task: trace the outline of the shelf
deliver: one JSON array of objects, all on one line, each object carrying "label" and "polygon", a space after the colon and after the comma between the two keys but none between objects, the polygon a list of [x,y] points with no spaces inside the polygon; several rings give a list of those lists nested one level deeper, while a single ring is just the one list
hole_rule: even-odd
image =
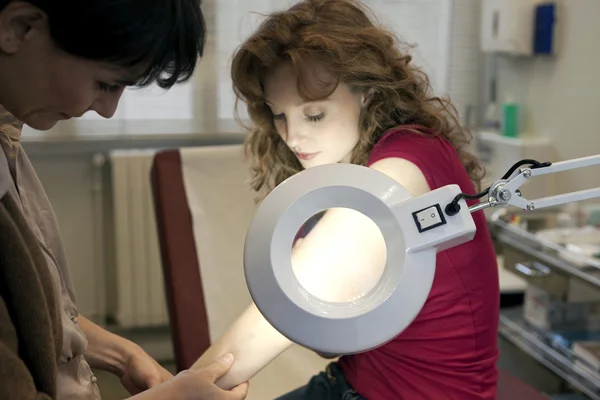
[{"label": "shelf", "polygon": [[[585,282],[600,289],[600,259],[596,258],[592,258],[582,255],[569,252],[565,246],[544,239],[532,232],[528,231],[504,221],[502,217],[503,213],[501,212],[491,217],[489,221],[490,229],[497,241],[504,245],[512,247],[553,268],[559,270],[568,275],[576,277]],[[551,214],[557,212],[552,210],[547,210],[540,212],[535,211],[523,214],[524,218],[536,218],[537,215],[541,221],[547,218]],[[580,265],[572,261],[576,260]],[[564,256],[568,255],[568,259]]]},{"label": "shelf", "polygon": [[516,146],[530,145],[531,146],[548,146],[551,144],[551,140],[544,136],[531,136],[511,137],[503,136],[498,132],[482,129],[478,129],[477,134],[479,139],[489,142],[494,142],[513,145]]},{"label": "shelf", "polygon": [[522,316],[522,310],[519,306],[501,312],[499,330],[499,334],[577,389],[588,396],[593,400],[600,400],[600,381],[583,369],[575,364],[574,358],[569,349],[555,340],[555,336],[532,326],[525,321]]}]

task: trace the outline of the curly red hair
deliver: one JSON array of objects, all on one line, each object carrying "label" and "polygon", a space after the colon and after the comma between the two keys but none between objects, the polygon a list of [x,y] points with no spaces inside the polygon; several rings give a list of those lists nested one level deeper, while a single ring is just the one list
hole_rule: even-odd
[{"label": "curly red hair", "polygon": [[[295,156],[276,132],[270,108],[265,104],[264,82],[266,75],[284,62],[290,62],[297,71],[306,71],[311,60],[319,60],[337,79],[355,89],[369,93],[370,99],[361,116],[359,140],[351,155],[351,163],[366,165],[372,147],[386,131],[400,125],[418,124],[447,139],[457,151],[465,168],[477,188],[484,175],[484,169],[475,156],[466,150],[472,135],[458,123],[455,109],[448,100],[431,94],[430,84],[427,75],[414,64],[410,54],[391,32],[379,26],[368,15],[368,10],[356,0],[305,0],[286,10],[270,14],[253,35],[238,48],[233,57],[231,72],[236,100],[236,115],[242,124],[237,109],[240,101],[246,104],[251,123],[245,149],[251,165],[252,187],[263,195],[287,178],[300,171],[302,167]],[[309,101],[326,98],[336,89],[337,83],[317,92],[308,90],[305,73],[298,73],[298,92]]]}]

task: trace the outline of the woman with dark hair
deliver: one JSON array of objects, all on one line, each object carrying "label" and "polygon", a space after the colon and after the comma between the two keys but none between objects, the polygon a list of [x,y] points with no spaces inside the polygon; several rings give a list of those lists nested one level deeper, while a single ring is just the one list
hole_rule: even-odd
[{"label": "woman with dark hair", "polygon": [[[415,196],[451,184],[458,184],[464,193],[474,193],[483,175],[483,169],[476,158],[468,152],[469,133],[459,125],[454,109],[449,101],[432,94],[427,77],[412,61],[411,57],[390,32],[377,25],[357,0],[304,0],[286,10],[272,13],[235,53],[232,63],[233,86],[238,98],[246,107],[251,121],[246,146],[253,177],[252,183],[259,200],[284,180],[304,169],[331,163],[352,163],[367,166],[390,176]],[[433,286],[424,307],[409,326],[389,343],[360,354],[342,355],[323,372],[313,377],[307,385],[280,398],[287,400],[355,399],[384,400],[458,399],[465,400],[496,399],[497,328],[499,317],[499,285],[495,254],[484,216],[478,213],[474,216],[477,232],[474,240],[438,253]],[[292,251],[292,265],[297,278],[306,290],[319,298],[335,302],[353,299],[369,291],[379,281],[386,258],[386,246],[376,225],[365,216],[352,210],[337,208],[325,212]],[[255,305],[251,305],[233,325],[194,365],[201,367],[227,351],[236,355],[235,366],[217,383],[222,387],[231,387],[248,380],[293,343],[268,324]]]},{"label": "woman with dark hair", "polygon": [[112,117],[125,87],[156,84],[166,89],[189,79],[204,48],[206,27],[199,0],[38,0],[20,1],[0,0],[0,180],[0,398],[13,400],[30,399],[100,399],[100,394],[91,367],[107,370],[116,374],[135,399],[241,399],[245,397],[246,384],[229,391],[220,390],[213,382],[233,365],[231,356],[223,358],[202,371],[180,374],[174,378],[136,344],[110,333],[79,314],[75,305],[75,296],[55,215],[32,166],[19,143],[22,122],[38,130],[48,130],[60,120],[78,117],[89,111],[94,111],[106,118]]}]

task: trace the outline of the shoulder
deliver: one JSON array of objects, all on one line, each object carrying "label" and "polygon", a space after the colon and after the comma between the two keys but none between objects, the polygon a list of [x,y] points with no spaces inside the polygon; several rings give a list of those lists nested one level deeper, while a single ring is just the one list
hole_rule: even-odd
[{"label": "shoulder", "polygon": [[395,157],[389,157],[377,161],[370,165],[369,167],[385,174],[392,178],[411,193],[412,196],[417,196],[429,192],[431,188],[424,173],[417,165],[410,161],[403,158]]},{"label": "shoulder", "polygon": [[399,157],[417,161],[422,161],[433,158],[436,159],[447,151],[450,144],[442,137],[432,130],[416,125],[406,125],[397,127],[386,132],[375,144],[369,156],[369,163],[374,163],[384,158],[393,157]]},{"label": "shoulder", "polygon": [[437,187],[433,171],[429,168],[430,160],[437,159],[444,154],[444,148],[443,140],[433,132],[417,125],[409,125],[395,128],[385,133],[374,146],[369,157],[368,166],[386,174],[396,180],[414,196],[425,193]]}]

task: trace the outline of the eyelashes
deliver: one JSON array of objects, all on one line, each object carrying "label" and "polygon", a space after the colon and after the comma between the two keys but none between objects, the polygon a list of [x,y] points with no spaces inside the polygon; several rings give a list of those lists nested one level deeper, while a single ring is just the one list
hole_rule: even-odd
[{"label": "eyelashes", "polygon": [[[308,122],[316,122],[321,121],[324,117],[324,113],[320,113],[322,114],[314,115],[306,115],[305,118]],[[273,120],[276,121],[285,121],[285,119],[286,119],[284,114],[275,114],[277,115],[273,115]]]},{"label": "eyelashes", "polygon": [[321,114],[314,116],[306,116],[307,121],[312,122],[317,122],[323,119],[324,117],[324,113],[321,113]]},{"label": "eyelashes", "polygon": [[121,87],[122,86],[116,85],[111,85],[106,83],[100,82],[99,81],[98,85],[101,91],[106,92],[113,93],[118,91]]}]

